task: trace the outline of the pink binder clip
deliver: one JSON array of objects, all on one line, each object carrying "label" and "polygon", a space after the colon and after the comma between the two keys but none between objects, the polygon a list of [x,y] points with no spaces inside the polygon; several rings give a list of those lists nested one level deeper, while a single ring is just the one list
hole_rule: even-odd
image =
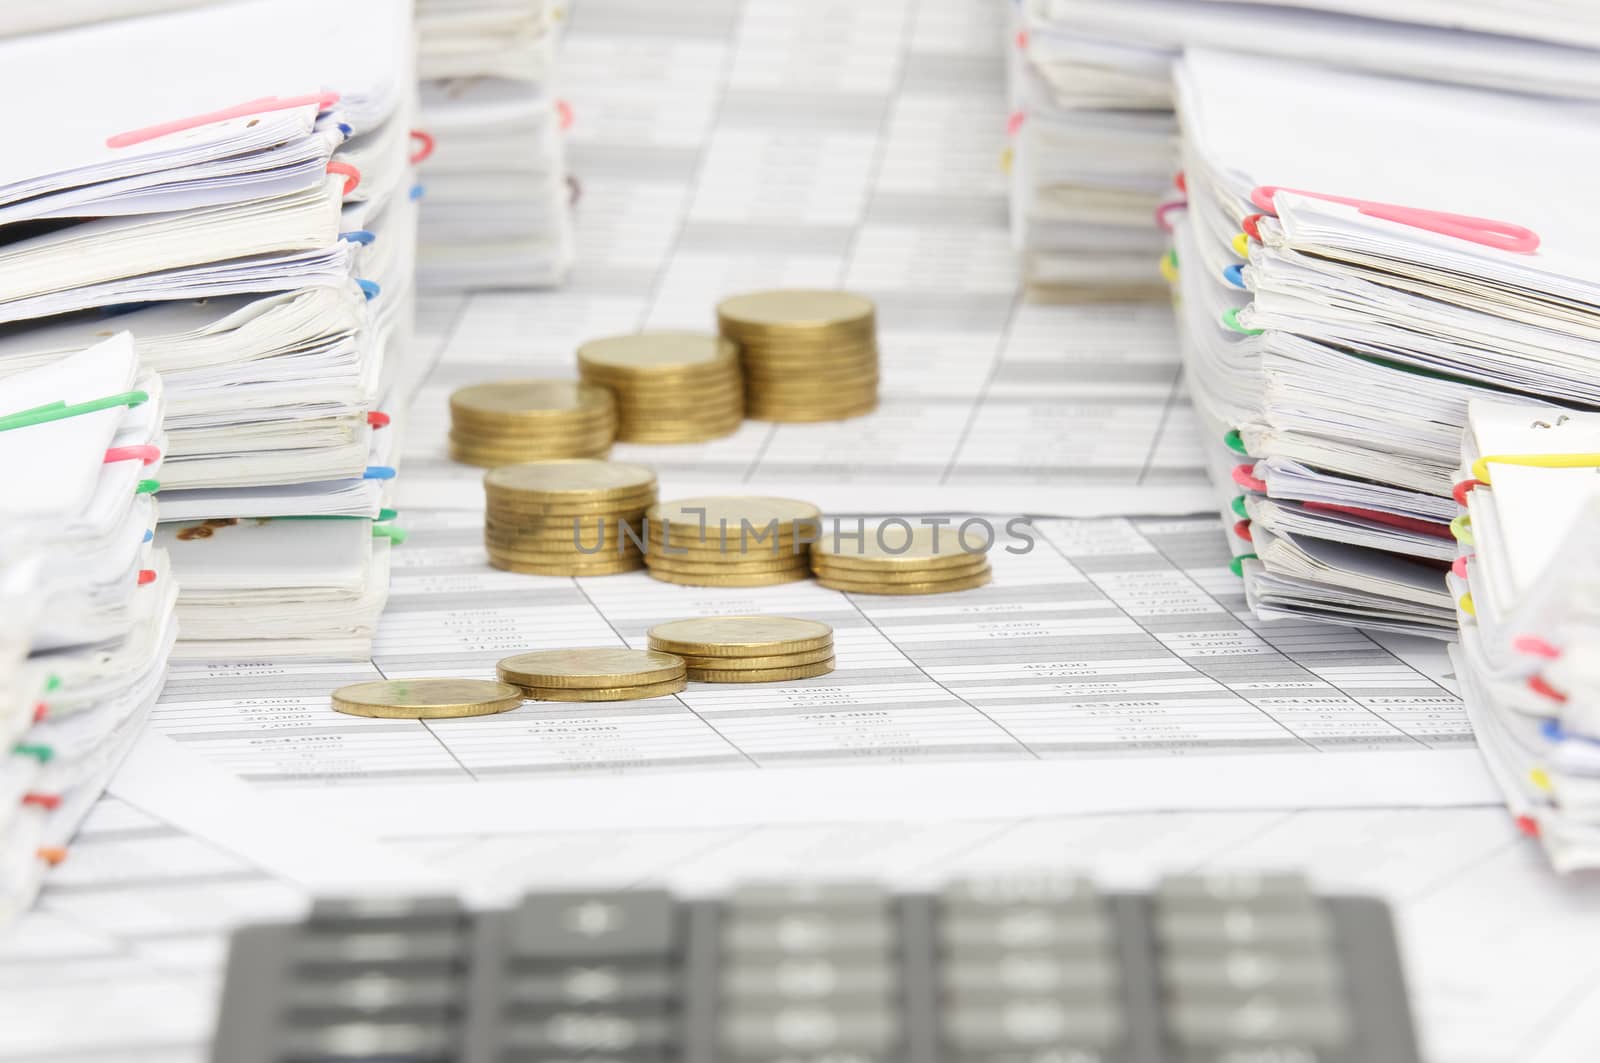
[{"label": "pink binder clip", "polygon": [[1170,234],[1174,232],[1174,227],[1168,216],[1174,212],[1186,209],[1188,205],[1187,200],[1179,200],[1165,202],[1159,205],[1154,212],[1154,219],[1158,227],[1164,232]]},{"label": "pink binder clip", "polygon": [[1529,255],[1540,247],[1540,237],[1530,229],[1504,221],[1377,202],[1276,186],[1258,186],[1251,194],[1251,202],[1265,213],[1277,216],[1273,197],[1280,191],[1355,207],[1364,215],[1390,221],[1488,247]]},{"label": "pink binder clip", "polygon": [[319,113],[329,110],[339,99],[338,92],[327,91],[290,97],[265,97],[218,110],[169,121],[114,135],[105,140],[108,148],[127,147],[221,121],[307,106],[316,105]]},{"label": "pink binder clip", "polygon": [[409,132],[415,146],[409,158],[410,165],[417,165],[429,158],[435,152],[435,138],[425,131],[413,129]]},{"label": "pink binder clip", "polygon": [[1232,472],[1231,477],[1235,484],[1247,490],[1263,494],[1267,493],[1268,487],[1265,481],[1253,475],[1254,466],[1247,464],[1236,465]]},{"label": "pink binder clip", "polygon": [[359,185],[361,181],[361,175],[359,170],[351,164],[337,161],[331,161],[326,166],[326,173],[340,175],[346,178],[345,184],[342,193],[347,198]]},{"label": "pink binder clip", "polygon": [[160,459],[161,455],[159,448],[153,445],[133,445],[121,447],[114,447],[107,450],[104,457],[104,463],[112,463],[136,459],[141,461],[143,465],[148,466]]}]

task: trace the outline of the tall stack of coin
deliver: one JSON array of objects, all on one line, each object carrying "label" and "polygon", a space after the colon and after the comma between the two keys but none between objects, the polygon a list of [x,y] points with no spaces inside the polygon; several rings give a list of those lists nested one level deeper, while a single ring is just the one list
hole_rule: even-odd
[{"label": "tall stack of coin", "polygon": [[530,699],[547,701],[586,702],[638,700],[681,692],[686,686],[686,665],[682,659],[670,653],[614,647],[593,647],[530,652],[502,659],[496,667],[500,681],[517,686]]},{"label": "tall stack of coin", "polygon": [[578,349],[579,373],[585,382],[610,389],[617,399],[618,441],[641,443],[670,443],[702,441],[732,434],[742,424],[744,410],[743,386],[738,349],[731,341],[706,333],[663,331],[611,337],[587,342]]},{"label": "tall stack of coin", "polygon": [[553,380],[514,380],[463,387],[451,395],[450,453],[453,460],[486,467],[549,459],[583,457],[602,458],[609,454],[618,427],[615,400],[607,389],[575,381]]},{"label": "tall stack of coin", "polygon": [[508,571],[563,576],[603,575],[636,570],[643,565],[643,517],[657,499],[656,473],[645,465],[584,459],[568,459],[506,466],[490,470],[484,477],[486,496],[485,542],[491,565]]},{"label": "tall stack of coin", "polygon": [[730,496],[693,498],[651,506],[646,515],[649,531],[646,560],[651,576],[667,582],[700,586],[748,587],[781,584],[810,578],[810,565],[806,545],[818,536],[821,512],[810,503],[782,498]]},{"label": "tall stack of coin", "polygon": [[836,664],[832,629],[828,624],[813,620],[776,616],[730,616],[675,620],[653,626],[648,633],[650,648],[681,657],[686,664],[688,680],[701,682],[770,682],[811,678],[832,672]]},{"label": "tall stack of coin", "polygon": [[895,595],[929,594],[972,589],[989,583],[992,574],[986,553],[967,551],[955,527],[912,526],[903,521],[858,529],[844,525],[826,530],[811,547],[812,568],[820,583],[832,589],[857,593]]},{"label": "tall stack of coin", "polygon": [[879,367],[874,304],[865,297],[842,291],[780,290],[737,295],[724,300],[717,306],[720,332],[740,346],[745,376],[747,414],[754,419],[785,422],[835,421],[868,413],[877,406]]}]

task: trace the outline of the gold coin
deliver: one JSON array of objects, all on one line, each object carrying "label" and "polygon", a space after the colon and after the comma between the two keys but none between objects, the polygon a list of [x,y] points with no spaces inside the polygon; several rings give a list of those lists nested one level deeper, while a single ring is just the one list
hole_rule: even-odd
[{"label": "gold coin", "polygon": [[729,341],[710,333],[662,330],[610,337],[589,341],[578,348],[577,357],[580,367],[603,372],[645,375],[689,373],[699,370],[723,368],[737,362],[737,348]]},{"label": "gold coin", "polygon": [[764,496],[706,496],[657,503],[646,512],[653,525],[672,525],[671,541],[677,542],[682,534],[698,540],[703,534],[714,542],[724,537],[721,528],[727,527],[736,539],[747,524],[754,532],[774,528],[779,536],[792,532],[797,522],[815,522],[820,520],[821,511],[810,503],[798,500]]},{"label": "gold coin", "polygon": [[486,452],[459,447],[453,444],[449,447],[449,455],[452,461],[485,469],[490,469],[532,461],[555,460],[605,460],[611,450],[611,445],[593,449],[584,448],[508,451],[501,450]]},{"label": "gold coin", "polygon": [[726,424],[697,429],[672,430],[668,431],[636,429],[629,429],[619,436],[619,442],[643,445],[654,445],[704,442],[727,437],[736,433],[742,425],[744,419],[742,413],[739,418]]},{"label": "gold coin", "polygon": [[726,561],[708,562],[669,560],[651,552],[647,557],[647,562],[651,568],[690,576],[779,571],[806,570],[809,575],[809,566],[790,557],[768,558],[740,558],[736,555],[730,555]]},{"label": "gold coin", "polygon": [[682,655],[709,657],[744,657],[803,653],[833,646],[833,627],[821,621],[777,615],[734,615],[730,616],[692,617],[663,622],[649,628],[648,638],[652,648]]},{"label": "gold coin", "polygon": [[420,678],[370,681],[347,685],[336,690],[331,694],[332,707],[339,712],[360,716],[391,719],[442,719],[494,714],[517,708],[525,698],[517,687],[484,680],[448,678]]},{"label": "gold coin", "polygon": [[603,565],[575,565],[541,561],[533,562],[500,556],[490,552],[487,562],[494,568],[511,573],[572,578],[614,575],[637,571],[645,568],[642,558],[622,558]]},{"label": "gold coin", "polygon": [[633,501],[573,502],[552,501],[548,502],[497,493],[488,495],[486,513],[496,517],[514,520],[537,519],[603,518],[609,520],[624,519],[636,516],[642,518],[646,509],[658,499],[653,489],[648,492],[635,496]]},{"label": "gold coin", "polygon": [[686,689],[687,679],[686,675],[658,683],[609,688],[531,687],[520,688],[528,698],[540,701],[567,702],[602,702],[644,700],[678,693]]},{"label": "gold coin", "polygon": [[585,647],[530,652],[507,657],[498,662],[497,673],[501,681],[525,687],[547,687],[609,688],[657,683],[680,677],[686,668],[682,658],[662,651],[633,649],[624,647]]},{"label": "gold coin", "polygon": [[831,576],[818,578],[818,583],[825,587],[847,593],[887,595],[915,595],[934,594],[974,589],[988,584],[992,577],[992,571],[986,568],[975,575],[917,583],[890,583],[878,581],[841,580]]},{"label": "gold coin", "polygon": [[791,681],[818,677],[835,671],[836,659],[832,656],[815,663],[769,669],[689,669],[687,679],[697,682],[722,683],[757,683]]},{"label": "gold coin", "polygon": [[609,408],[613,401],[609,392],[596,386],[573,380],[523,379],[473,385],[459,389],[450,396],[449,404],[453,415],[466,417],[480,423],[513,426],[534,422],[558,422],[580,414],[592,413]]},{"label": "gold coin", "polygon": [[981,552],[970,552],[963,548],[957,525],[952,524],[936,527],[920,524],[887,523],[860,526],[860,538],[855,537],[858,528],[841,523],[837,528],[827,530],[810,548],[814,564],[840,569],[860,569],[873,574],[885,570],[963,567],[985,562],[988,556]]},{"label": "gold coin", "polygon": [[519,564],[559,567],[576,574],[583,570],[597,570],[606,569],[625,563],[639,564],[645,558],[636,551],[629,549],[620,551],[610,548],[590,553],[570,549],[565,551],[537,549],[485,544],[486,553],[492,558]]},{"label": "gold coin", "polygon": [[483,477],[487,492],[529,497],[530,501],[571,503],[628,500],[656,488],[655,471],[642,464],[575,459],[526,463],[493,469]]},{"label": "gold coin", "polygon": [[877,408],[877,400],[854,406],[835,409],[814,409],[776,403],[753,407],[746,412],[749,419],[774,423],[816,423],[845,420],[869,414]]},{"label": "gold coin", "polygon": [[871,571],[856,569],[836,568],[813,563],[812,571],[819,579],[845,583],[898,584],[919,584],[971,577],[990,570],[987,562],[981,562],[973,564],[952,567]]},{"label": "gold coin", "polygon": [[875,306],[870,299],[841,290],[782,289],[747,293],[724,298],[717,306],[718,319],[734,327],[758,332],[779,329],[823,329],[845,327],[872,320],[875,314]]},{"label": "gold coin", "polygon": [[682,656],[686,666],[691,672],[695,670],[743,670],[781,668],[813,664],[833,659],[836,650],[831,644],[818,650],[789,654],[736,657]]},{"label": "gold coin", "polygon": [[714,587],[749,587],[772,586],[810,579],[810,572],[805,568],[763,572],[693,575],[651,567],[646,569],[652,577],[660,581],[687,586]]},{"label": "gold coin", "polygon": [[[486,516],[484,527],[487,537],[499,539],[522,539],[571,544],[575,542],[590,543],[601,540],[620,541],[628,537],[621,525],[627,522],[609,516],[593,517],[580,516],[551,519],[536,517],[507,517],[496,514]],[[632,529],[642,543],[644,537],[637,526]]]}]

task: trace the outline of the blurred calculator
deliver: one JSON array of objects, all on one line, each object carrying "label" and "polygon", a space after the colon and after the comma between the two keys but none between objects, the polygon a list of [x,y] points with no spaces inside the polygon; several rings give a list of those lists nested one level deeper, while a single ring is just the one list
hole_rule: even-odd
[{"label": "blurred calculator", "polygon": [[682,899],[654,890],[534,893],[508,911],[470,912],[444,897],[319,902],[304,924],[243,929],[234,939],[213,1057],[215,1063],[1199,1063],[1414,1063],[1419,1059],[1392,922],[1383,901],[1316,894],[1296,875],[1170,876],[1150,893],[1103,892],[1086,878],[1044,877],[957,882],[935,894],[898,894],[871,884],[753,884],[713,899]]}]

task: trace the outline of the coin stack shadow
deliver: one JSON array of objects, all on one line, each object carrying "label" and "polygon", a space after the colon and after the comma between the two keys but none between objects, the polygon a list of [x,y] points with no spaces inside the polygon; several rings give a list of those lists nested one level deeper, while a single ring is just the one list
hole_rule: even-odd
[{"label": "coin stack shadow", "polygon": [[973,589],[989,583],[993,575],[986,553],[967,550],[956,529],[899,524],[858,528],[854,534],[823,534],[811,547],[811,565],[820,585],[844,592],[883,595],[923,595]]},{"label": "coin stack shadow", "polygon": [[[645,561],[651,576],[665,582],[706,587],[751,587],[775,585],[809,579],[811,572],[806,543],[816,538],[821,511],[809,503],[783,498],[729,496],[693,498],[655,504],[645,513],[649,536]],[[802,527],[809,532],[803,539],[798,533]]]},{"label": "coin stack shadow", "polygon": [[658,499],[655,471],[644,465],[583,459],[571,459],[511,465],[491,470],[483,476],[486,495],[485,544],[491,566],[513,572],[561,576],[598,576],[638,570],[644,563],[642,523],[646,512]]},{"label": "coin stack shadow", "polygon": [[616,397],[618,441],[645,444],[697,442],[727,436],[737,431],[744,417],[744,394],[738,347],[730,341],[708,333],[661,331],[611,337],[591,341],[580,346],[577,354],[581,379],[588,383],[609,389]]},{"label": "coin stack shadow", "polygon": [[589,647],[530,652],[499,660],[496,671],[500,681],[520,688],[532,700],[570,702],[632,701],[666,696],[686,689],[686,664],[680,657],[669,653],[616,647]]},{"label": "coin stack shadow", "polygon": [[679,656],[686,664],[688,680],[699,682],[732,683],[777,682],[813,678],[833,672],[836,663],[832,626],[816,620],[777,616],[728,616],[675,620],[656,625],[647,632],[651,649]]},{"label": "coin stack shadow", "polygon": [[450,396],[451,426],[449,440],[452,460],[487,468],[556,458],[605,458],[609,453],[617,433],[617,410],[610,390],[572,380],[516,380],[474,385],[459,389]]},{"label": "coin stack shadow", "polygon": [[739,345],[745,378],[745,413],[755,420],[798,423],[840,420],[870,413],[878,405],[879,361],[874,303],[865,297],[842,291],[780,290],[737,295],[721,301],[717,310],[720,334]]}]

